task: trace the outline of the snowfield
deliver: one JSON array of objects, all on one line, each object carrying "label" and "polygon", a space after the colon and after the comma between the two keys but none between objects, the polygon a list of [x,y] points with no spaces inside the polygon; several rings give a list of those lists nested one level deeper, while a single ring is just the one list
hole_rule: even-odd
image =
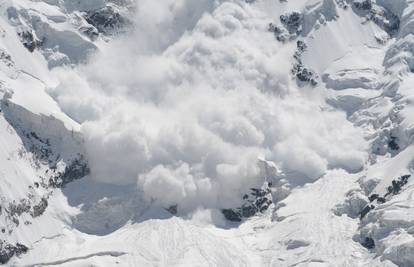
[{"label": "snowfield", "polygon": [[0,0],[0,264],[7,266],[388,266],[414,267],[414,27],[414,2],[408,0],[71,0]]}]

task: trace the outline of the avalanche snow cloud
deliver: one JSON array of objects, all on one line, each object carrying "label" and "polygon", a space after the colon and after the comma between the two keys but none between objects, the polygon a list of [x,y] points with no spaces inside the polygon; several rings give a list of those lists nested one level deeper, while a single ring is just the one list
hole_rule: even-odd
[{"label": "avalanche snow cloud", "polygon": [[290,77],[294,49],[280,44],[267,30],[268,15],[241,1],[138,0],[134,22],[134,32],[118,38],[104,47],[98,54],[91,57],[88,63],[73,70],[63,68],[53,70],[61,83],[49,91],[65,112],[82,124],[88,158],[93,178],[107,183],[135,185],[147,200],[164,207],[177,204],[184,210],[191,211],[199,207],[212,208],[235,207],[250,187],[261,187],[266,178],[258,164],[259,159],[272,160],[292,183],[301,184],[319,179],[329,169],[342,168],[349,172],[359,171],[364,166],[367,145],[360,131],[348,122],[345,114],[326,105],[323,91],[307,86],[300,86]]}]

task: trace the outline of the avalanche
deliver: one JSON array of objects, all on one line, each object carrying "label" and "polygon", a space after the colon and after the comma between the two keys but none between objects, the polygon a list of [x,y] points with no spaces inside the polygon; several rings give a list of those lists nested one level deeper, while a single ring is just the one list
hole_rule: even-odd
[{"label": "avalanche", "polygon": [[0,263],[10,266],[388,266],[414,266],[414,223],[413,218],[414,168],[413,40],[414,4],[407,0],[163,0],[37,0],[4,0],[0,5]]}]

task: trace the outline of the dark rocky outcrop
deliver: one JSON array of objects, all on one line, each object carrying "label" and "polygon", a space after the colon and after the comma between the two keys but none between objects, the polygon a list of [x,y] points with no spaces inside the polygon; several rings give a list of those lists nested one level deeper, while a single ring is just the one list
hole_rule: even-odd
[{"label": "dark rocky outcrop", "polygon": [[85,17],[86,21],[97,29],[100,33],[107,34],[111,34],[121,29],[125,26],[130,23],[127,19],[118,12],[114,7],[110,6],[105,7],[97,10],[91,11],[86,13]]},{"label": "dark rocky outcrop", "polygon": [[368,249],[372,249],[375,248],[375,244],[374,240],[370,237],[364,237],[366,238],[362,241],[364,242],[361,242],[361,245]]},{"label": "dark rocky outcrop", "polygon": [[0,240],[0,264],[5,264],[14,256],[20,256],[20,255],[25,253],[28,251],[28,247],[22,244],[18,243],[14,245],[12,245],[3,240]]},{"label": "dark rocky outcrop", "polygon": [[385,31],[391,36],[394,36],[399,31],[400,25],[400,18],[389,10],[372,2],[371,0],[359,0],[353,2],[353,8],[355,13],[367,19],[372,21],[380,27]]},{"label": "dark rocky outcrop", "polygon": [[360,213],[360,219],[363,219],[371,210],[375,208],[375,206],[373,205],[367,205]]},{"label": "dark rocky outcrop", "polygon": [[43,197],[40,202],[36,205],[33,206],[33,210],[31,214],[32,217],[38,217],[42,215],[45,211],[48,205],[48,203],[47,199]]},{"label": "dark rocky outcrop", "polygon": [[268,30],[269,31],[273,33],[278,41],[283,42],[295,39],[295,38],[302,33],[303,16],[301,13],[297,12],[294,12],[290,13],[284,14],[280,16],[280,21],[282,25],[283,26],[278,26],[273,23],[269,23]]},{"label": "dark rocky outcrop", "polygon": [[292,70],[292,74],[300,81],[302,82],[309,83],[313,86],[315,86],[318,84],[317,80],[318,76],[314,71],[308,68],[303,66],[302,64],[295,64]]},{"label": "dark rocky outcrop", "polygon": [[400,145],[399,147],[397,137],[393,136],[390,136],[390,139],[388,143],[388,147],[392,150],[398,151],[399,149],[400,151]]},{"label": "dark rocky outcrop", "polygon": [[253,216],[260,212],[261,213],[267,210],[272,203],[272,198],[270,192],[270,187],[266,187],[262,189],[252,188],[250,193],[243,196],[243,203],[241,207],[233,209],[223,209],[222,212],[225,218],[230,221],[237,222],[241,222],[244,218],[248,218]]},{"label": "dark rocky outcrop", "polygon": [[[369,201],[373,203],[375,200],[377,204],[382,204],[386,202],[390,197],[394,195],[399,194],[402,189],[402,187],[408,183],[408,179],[412,176],[410,174],[404,175],[403,175],[396,179],[392,180],[392,184],[387,188],[387,193],[382,197],[378,194],[373,194],[368,197]],[[376,208],[373,204],[368,204],[370,205],[365,206],[363,210],[360,213],[360,219],[362,219],[372,210]]]},{"label": "dark rocky outcrop", "polygon": [[386,197],[390,195],[395,195],[399,193],[401,191],[402,187],[408,183],[408,179],[412,176],[410,175],[404,175],[392,181],[392,185],[387,188],[387,192],[384,197]]},{"label": "dark rocky outcrop", "polygon": [[290,34],[298,34],[302,31],[303,16],[301,13],[297,12],[293,12],[291,13],[284,14],[280,16],[280,20],[281,22]]},{"label": "dark rocky outcrop", "polygon": [[372,4],[371,0],[358,0],[360,1],[356,1],[353,3],[355,7],[356,8],[360,10],[371,10],[372,8]]},{"label": "dark rocky outcrop", "polygon": [[303,63],[301,58],[303,53],[306,51],[307,47],[306,43],[304,41],[298,40],[296,44],[297,48],[293,56],[296,62],[293,66],[293,67],[291,71],[292,75],[296,77],[298,81],[302,82],[303,83],[309,83],[313,86],[316,86],[318,83],[318,75],[314,71],[309,68],[305,67]]},{"label": "dark rocky outcrop", "polygon": [[64,171],[63,172],[59,172],[54,176],[49,179],[49,186],[55,188],[62,188],[69,183],[75,180],[81,179],[90,173],[90,170],[88,165],[86,161],[82,155],[80,155],[80,157],[73,160],[70,164],[66,166]]},{"label": "dark rocky outcrop", "polygon": [[284,29],[275,25],[276,24],[270,23],[269,22],[268,31],[273,33],[275,37],[278,41],[283,42],[287,41],[290,37],[289,33]]},{"label": "dark rocky outcrop", "polygon": [[41,47],[43,42],[35,37],[35,35],[30,31],[21,31],[23,32],[19,32],[18,34],[22,43],[30,52],[34,52],[34,51],[36,48]]},{"label": "dark rocky outcrop", "polygon": [[172,205],[169,207],[165,209],[170,213],[170,214],[175,215],[178,213],[178,205]]}]

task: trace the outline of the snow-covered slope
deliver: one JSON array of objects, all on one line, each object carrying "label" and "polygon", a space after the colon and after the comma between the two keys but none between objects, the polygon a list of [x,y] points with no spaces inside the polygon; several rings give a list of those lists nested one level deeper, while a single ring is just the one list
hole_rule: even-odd
[{"label": "snow-covered slope", "polygon": [[162,0],[38,0],[7,0],[0,3],[0,262],[8,266],[414,266],[414,103],[413,99],[414,39],[414,2],[407,0]]}]

